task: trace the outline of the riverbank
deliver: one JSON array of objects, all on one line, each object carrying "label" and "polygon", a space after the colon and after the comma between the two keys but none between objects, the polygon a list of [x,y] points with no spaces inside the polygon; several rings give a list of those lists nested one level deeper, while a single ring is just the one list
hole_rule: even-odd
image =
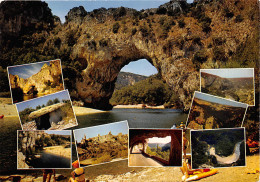
[{"label": "riverbank", "polygon": [[[181,177],[183,176],[179,167],[173,167],[141,168],[133,168],[127,167],[127,161],[119,162],[124,166],[114,166],[115,163],[111,163],[89,167],[85,168],[86,179],[90,180],[90,182],[103,181],[109,182],[116,181],[116,182],[123,181],[166,181],[177,182],[181,181]],[[259,181],[259,154],[254,154],[254,155],[246,157],[247,161],[247,165],[244,167],[236,167],[222,168],[218,168],[218,173],[214,175],[198,180],[200,182],[205,182],[209,181],[216,182],[220,181],[227,182],[242,182],[246,181],[255,182]],[[41,182],[43,177],[35,177],[31,175],[18,175],[24,178],[20,181],[30,181],[27,179],[33,179],[34,182]],[[10,176],[0,176],[0,180],[3,179],[10,179],[11,174]],[[61,173],[63,175],[68,179],[70,177],[69,173],[65,174]],[[72,171],[71,169],[67,171]]]},{"label": "riverbank", "polygon": [[87,115],[85,114],[90,114],[103,113],[108,111],[104,111],[90,108],[75,106],[73,106],[73,109],[76,116]]},{"label": "riverbank", "polygon": [[66,148],[63,146],[53,146],[49,147],[44,147],[44,152],[46,153],[55,155],[67,158],[71,158],[71,148]]},{"label": "riverbank", "polygon": [[[123,174],[117,175],[101,175],[90,181],[146,181],[166,181],[177,182],[181,181],[182,175],[180,168],[174,167],[160,167],[158,168],[146,168],[139,172],[128,172]],[[212,176],[198,180],[198,181],[203,182],[211,181],[214,182],[220,181],[227,182],[239,182],[250,181],[255,182],[259,180],[259,153],[254,155],[246,157],[247,161],[247,166],[243,167],[218,168],[218,173]]]},{"label": "riverbank", "polygon": [[142,108],[151,109],[164,109],[166,108],[162,105],[158,106],[151,106],[144,104],[138,104],[134,105],[117,105],[112,108],[114,108],[119,109],[117,108],[130,109],[144,109]]},{"label": "riverbank", "polygon": [[18,117],[18,113],[15,105],[12,104],[12,102],[11,98],[0,98],[0,116],[3,115],[5,116],[3,117]]}]

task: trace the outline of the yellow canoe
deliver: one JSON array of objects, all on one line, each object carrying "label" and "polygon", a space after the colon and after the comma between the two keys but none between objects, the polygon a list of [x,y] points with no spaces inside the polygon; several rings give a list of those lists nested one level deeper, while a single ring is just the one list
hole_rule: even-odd
[{"label": "yellow canoe", "polygon": [[196,180],[210,176],[217,173],[219,171],[217,169],[214,169],[210,170],[210,171],[197,174],[193,175],[190,175],[189,178],[188,178],[184,181],[187,181],[185,182],[190,181]]}]

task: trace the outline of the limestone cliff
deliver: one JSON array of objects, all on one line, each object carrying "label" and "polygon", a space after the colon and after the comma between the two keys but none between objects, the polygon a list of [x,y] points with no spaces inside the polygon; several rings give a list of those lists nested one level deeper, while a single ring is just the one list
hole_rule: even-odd
[{"label": "limestone cliff", "polygon": [[20,88],[23,92],[25,94],[31,94],[32,92],[36,92],[39,94],[47,94],[56,92],[64,89],[62,79],[60,60],[53,60],[55,61],[51,61],[49,66],[46,64],[44,64],[39,72],[26,79],[21,78],[17,75],[9,75],[10,83],[12,89]]},{"label": "limestone cliff", "polygon": [[[104,162],[108,162],[112,160],[112,159],[119,158],[121,157],[126,158],[128,153],[127,151],[128,145],[128,134],[124,134],[120,133],[118,135],[114,135],[110,132],[106,135],[102,135],[101,137],[98,133],[98,136],[90,138],[87,139],[85,135],[83,139],[82,139],[80,143],[77,143],[77,149],[79,157],[80,163],[82,165],[87,165]],[[104,156],[106,156],[106,159],[104,159]]]},{"label": "limestone cliff", "polygon": [[[65,65],[64,69],[65,83],[70,92],[73,99],[82,100],[85,106],[102,109],[111,109],[109,101],[114,90],[116,78],[123,67],[130,62],[140,59],[147,59],[158,71],[162,78],[174,91],[178,95],[186,111],[190,106],[190,101],[195,90],[199,90],[199,68],[242,67],[257,67],[258,55],[258,5],[256,0],[243,0],[235,1],[225,0],[219,1],[215,0],[211,1],[205,0],[197,1],[191,5],[184,1],[177,0],[169,2],[157,9],[141,11],[122,7],[106,9],[102,8],[87,12],[80,7],[74,8],[68,13],[66,24],[58,25],[47,35],[43,33],[34,36],[41,41],[35,43],[36,51],[40,58],[52,55],[59,56]],[[6,49],[2,55],[1,60],[8,60],[9,53]],[[23,57],[23,61],[29,56],[35,56],[28,53]],[[19,54],[20,49],[11,49]],[[29,50],[24,46],[22,50]],[[14,46],[7,42],[10,47]]]}]

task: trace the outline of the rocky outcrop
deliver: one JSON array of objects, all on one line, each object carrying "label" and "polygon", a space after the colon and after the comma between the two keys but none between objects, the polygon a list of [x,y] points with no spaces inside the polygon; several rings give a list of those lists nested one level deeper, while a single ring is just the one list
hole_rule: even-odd
[{"label": "rocky outcrop", "polygon": [[2,40],[2,38],[8,38],[8,36],[12,36],[17,37],[22,34],[27,34],[31,32],[34,32],[38,30],[47,29],[51,29],[53,26],[53,19],[52,15],[51,10],[45,2],[37,1],[30,2],[26,1],[19,1],[13,2],[7,1],[3,1],[2,3],[1,1],[0,12],[0,44]]},{"label": "rocky outcrop", "polygon": [[[103,8],[95,10],[86,14],[82,8],[77,8],[73,10],[68,14],[66,23],[54,31],[50,32],[49,36],[44,35],[46,39],[43,49],[45,52],[55,54],[63,58],[67,65],[64,75],[66,75],[66,82],[74,99],[83,101],[85,106],[100,109],[111,109],[112,107],[109,102],[115,87],[116,78],[121,69],[130,62],[142,59],[147,59],[158,71],[162,78],[173,90],[179,97],[183,104],[185,111],[189,109],[192,96],[195,90],[199,90],[199,68],[240,67],[249,67],[253,65],[257,67],[254,61],[258,61],[258,58],[252,58],[252,65],[249,61],[236,63],[233,59],[234,55],[240,59],[240,53],[247,55],[251,55],[250,49],[244,49],[244,46],[248,47],[248,43],[253,42],[258,32],[258,7],[257,2],[244,0],[236,1],[223,0],[221,1],[197,1],[193,5],[181,6],[184,14],[170,14],[168,11],[159,13],[149,13],[149,11],[138,11],[126,8],[108,9]],[[172,1],[165,7],[169,8],[174,4],[178,4],[182,5],[183,1]],[[42,50],[42,44],[39,44],[39,49]],[[253,51],[256,46],[251,46]],[[61,49],[56,49],[58,45]]]},{"label": "rocky outcrop", "polygon": [[176,12],[183,11],[182,8],[182,4],[183,4],[187,5],[187,1],[185,0],[170,0],[170,2],[164,4],[158,7],[160,8],[164,8],[168,11],[172,11],[173,13]]},{"label": "rocky outcrop", "polygon": [[58,103],[56,104],[42,108],[38,110],[31,113],[30,114],[28,117],[30,118],[28,119],[34,119],[39,117],[48,113],[55,112],[53,111],[57,110],[66,104],[67,103]]},{"label": "rocky outcrop", "polygon": [[241,126],[243,122],[246,109],[245,107],[236,107],[218,103],[211,102],[204,100],[196,98],[194,98],[193,101],[189,115],[189,117],[187,123],[187,127],[191,129],[210,129],[223,128],[227,128],[240,127]]},{"label": "rocky outcrop", "polygon": [[83,19],[87,14],[87,13],[84,8],[83,6],[78,6],[80,7],[75,7],[71,9],[65,17],[67,23],[71,21],[76,21],[77,23],[81,23]]},{"label": "rocky outcrop", "polygon": [[[83,139],[82,139],[80,143],[77,143],[77,147],[80,163],[82,165],[87,165],[96,163],[107,162],[111,161],[112,159],[119,158],[126,158],[128,153],[127,150],[128,138],[128,134],[124,134],[120,133],[118,135],[114,135],[110,132],[106,135],[100,136],[99,134],[95,137],[89,138],[87,139],[85,135]],[[106,155],[105,159],[102,157]]]},{"label": "rocky outcrop", "polygon": [[243,78],[244,77],[232,78],[223,78],[215,75],[202,72],[201,73],[201,88],[202,92],[211,94],[217,96],[223,97],[232,100],[237,101],[248,104],[249,105],[255,105],[254,90],[254,82],[253,77],[249,77]]},{"label": "rocky outcrop", "polygon": [[44,132],[45,131],[36,131],[38,132],[32,131],[18,131],[18,146],[20,153],[21,151],[23,155],[27,156],[32,155],[35,151],[36,144],[36,140],[37,138],[39,139]]},{"label": "rocky outcrop", "polygon": [[126,86],[133,85],[137,82],[138,82],[147,78],[146,76],[136,74],[125,72],[120,72],[118,75],[115,85],[116,85],[115,88],[116,90]]},{"label": "rocky outcrop", "polygon": [[61,71],[60,60],[53,60],[55,61],[50,61],[50,65],[44,64],[39,72],[26,79],[22,78],[21,78],[17,75],[9,75],[11,89],[16,89],[18,88],[22,90],[23,94],[32,94],[35,92],[41,95],[43,95],[53,93],[59,91],[64,90]]}]

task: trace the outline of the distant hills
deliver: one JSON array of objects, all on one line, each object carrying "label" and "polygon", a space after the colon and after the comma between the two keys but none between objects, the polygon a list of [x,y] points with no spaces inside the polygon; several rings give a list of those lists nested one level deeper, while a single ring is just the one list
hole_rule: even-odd
[{"label": "distant hills", "polygon": [[127,72],[119,72],[116,83],[115,88],[115,90],[119,90],[124,87],[127,86],[134,85],[135,83],[145,79],[149,77],[142,75],[140,75],[136,74]]},{"label": "distant hills", "polygon": [[253,77],[230,78],[223,78],[212,74],[201,72],[201,91],[205,93],[208,93],[214,95],[241,102],[246,103],[250,105],[254,105],[254,99],[255,101],[254,94],[254,84]]},{"label": "distant hills", "polygon": [[166,151],[170,149],[171,145],[170,141],[169,143],[148,143],[148,146],[152,148],[156,148],[158,144],[158,147],[161,147],[162,149],[162,151]]}]

